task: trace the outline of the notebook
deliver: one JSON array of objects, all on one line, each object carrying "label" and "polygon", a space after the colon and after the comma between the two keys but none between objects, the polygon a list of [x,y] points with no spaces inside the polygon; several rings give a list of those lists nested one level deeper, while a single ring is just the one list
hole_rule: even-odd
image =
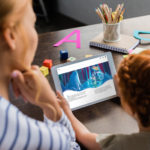
[{"label": "notebook", "polygon": [[127,35],[125,35],[121,34],[120,41],[116,42],[107,42],[103,41],[103,33],[102,33],[96,37],[92,40],[91,40],[89,44],[91,47],[95,47],[104,49],[113,51],[120,52],[126,54],[128,54],[130,50],[134,49],[139,43],[140,42],[139,40],[134,38],[134,37]]}]

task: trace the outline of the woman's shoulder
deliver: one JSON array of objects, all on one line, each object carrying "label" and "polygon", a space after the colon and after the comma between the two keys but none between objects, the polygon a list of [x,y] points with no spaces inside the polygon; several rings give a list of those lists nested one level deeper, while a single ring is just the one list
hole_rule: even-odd
[{"label": "woman's shoulder", "polygon": [[18,110],[19,109],[10,102],[10,101],[5,99],[4,97],[0,96],[0,111],[8,111],[9,108],[10,110],[10,108],[14,110]]},{"label": "woman's shoulder", "polygon": [[24,120],[26,123],[27,119],[28,119],[31,123],[36,121],[35,120],[35,119],[29,117],[25,114],[20,111],[17,107],[8,100],[3,97],[0,97],[0,117],[3,123],[5,122],[5,123],[9,121],[10,124],[16,123],[17,118],[19,120]]}]

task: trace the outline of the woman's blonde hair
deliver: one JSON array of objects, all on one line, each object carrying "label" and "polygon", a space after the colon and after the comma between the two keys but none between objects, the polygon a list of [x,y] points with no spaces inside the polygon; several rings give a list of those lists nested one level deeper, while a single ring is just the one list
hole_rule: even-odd
[{"label": "woman's blonde hair", "polygon": [[4,31],[2,30],[7,27],[7,25],[11,22],[9,21],[13,21],[13,25],[16,26],[19,22],[24,13],[24,11],[29,1],[30,2],[32,1],[30,0],[20,0],[22,1],[18,0],[0,0],[0,31]]},{"label": "woman's blonde hair", "polygon": [[[31,0],[0,0],[0,34],[2,35],[5,29],[10,28],[12,28],[20,34],[24,45],[23,53],[22,54],[24,57],[25,59],[26,54],[26,50],[28,47],[28,43],[29,43],[27,38],[26,37],[25,30],[21,23],[21,19],[22,19],[25,13],[25,9],[27,8],[27,4],[30,2],[31,4]],[[17,67],[21,69],[25,67],[23,66],[19,66]],[[23,64],[19,62],[18,62],[17,64]],[[24,61],[23,59],[22,61]]]},{"label": "woman's blonde hair", "polygon": [[[24,44],[24,51],[23,55],[26,56],[26,50],[28,47],[28,38],[27,40],[25,30],[21,23],[20,22],[23,15],[24,15],[25,9],[27,6],[27,5],[29,2],[32,3],[32,0],[0,0],[0,34],[8,27],[10,22],[11,22],[14,28],[19,32],[21,32],[22,39]],[[53,119],[56,120],[56,111],[52,105],[48,103],[44,103],[40,101],[39,101],[40,87],[39,83],[38,78],[35,78],[35,82],[37,82],[37,92],[35,97],[35,101],[38,101],[39,105],[40,104],[50,107],[48,108],[51,109],[53,113]],[[19,67],[21,71],[26,71],[30,69],[25,66],[19,66],[18,69]],[[18,65],[22,64],[23,63],[18,63]],[[31,71],[28,73],[32,73]]]},{"label": "woman's blonde hair", "polygon": [[120,86],[121,93],[124,99],[129,105],[133,111],[134,112],[136,112],[141,123],[144,127],[149,127],[150,125],[150,50],[146,50],[139,54],[132,54],[130,55],[122,61],[118,70],[119,84],[119,88]]}]

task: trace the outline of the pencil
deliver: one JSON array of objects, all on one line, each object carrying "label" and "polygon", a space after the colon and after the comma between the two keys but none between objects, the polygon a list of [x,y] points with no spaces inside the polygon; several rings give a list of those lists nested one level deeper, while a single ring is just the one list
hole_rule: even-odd
[{"label": "pencil", "polygon": [[101,11],[99,7],[98,9],[98,13],[99,12],[102,18],[102,21],[105,22],[105,20]]},{"label": "pencil", "polygon": [[120,7],[120,4],[118,4],[115,11],[116,13]]},{"label": "pencil", "polygon": [[104,7],[106,14],[108,18],[108,22],[110,25],[111,21],[110,10],[107,4],[104,4]]},{"label": "pencil", "polygon": [[107,11],[105,7],[105,4],[103,4],[102,7],[104,15],[105,21],[107,24],[108,22],[108,15]]},{"label": "pencil", "polygon": [[114,20],[113,24],[114,23],[117,23],[119,20],[120,14],[122,9],[124,5],[125,4],[121,4],[121,6],[119,3],[116,9],[116,14]]},{"label": "pencil", "polygon": [[123,2],[120,6],[119,12],[117,18],[117,20],[115,21],[119,22],[121,15],[122,10],[124,6]]},{"label": "pencil", "polygon": [[104,23],[112,24],[120,22],[123,18],[123,15],[125,11],[125,8],[122,7],[124,7],[124,3],[120,4],[118,4],[114,12],[113,13],[112,8],[110,8],[107,4],[103,3],[104,4],[100,4],[100,6],[96,9],[95,10],[99,17],[102,21]]},{"label": "pencil", "polygon": [[112,8],[110,8],[109,15],[110,19],[110,23],[114,22],[113,21],[112,14]]},{"label": "pencil", "polygon": [[98,15],[102,21],[103,22],[105,22],[105,20],[99,8],[98,8],[95,10]]},{"label": "pencil", "polygon": [[122,17],[125,11],[125,8],[124,8],[121,13]]}]

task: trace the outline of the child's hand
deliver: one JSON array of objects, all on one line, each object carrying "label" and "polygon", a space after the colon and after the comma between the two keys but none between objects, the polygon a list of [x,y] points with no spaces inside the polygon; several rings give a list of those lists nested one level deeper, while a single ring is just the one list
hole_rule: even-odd
[{"label": "child's hand", "polygon": [[49,113],[51,109],[51,113],[52,113],[56,112],[57,118],[60,118],[61,114],[61,111],[59,105],[57,101],[57,98],[55,94],[51,88],[48,81],[43,75],[40,70],[39,67],[35,66],[32,66],[32,68],[23,73],[17,70],[13,71],[12,75],[14,91],[18,97],[18,95],[20,95],[25,99],[31,103],[36,105],[42,108],[44,112],[45,109],[47,115],[52,116],[55,114],[51,115]]},{"label": "child's hand", "polygon": [[64,112],[71,111],[71,110],[67,101],[61,94],[58,90],[57,92],[56,92],[59,103],[61,107],[64,111]]}]

